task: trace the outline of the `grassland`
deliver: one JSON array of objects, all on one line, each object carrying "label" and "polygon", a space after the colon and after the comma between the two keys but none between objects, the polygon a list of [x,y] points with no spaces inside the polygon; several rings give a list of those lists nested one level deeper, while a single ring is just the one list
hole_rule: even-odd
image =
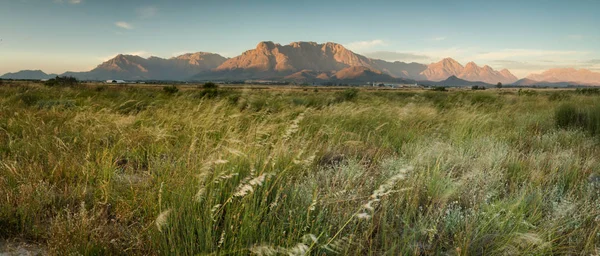
[{"label": "grassland", "polygon": [[598,254],[600,246],[600,144],[595,132],[581,123],[593,116],[600,97],[568,91],[527,91],[505,90],[432,92],[421,90],[387,90],[383,91],[306,89],[221,89],[210,91],[191,88],[168,93],[161,89],[95,86],[51,88],[33,84],[5,85],[0,88],[0,238],[39,244],[50,254],[223,255],[437,255],[518,255]]}]

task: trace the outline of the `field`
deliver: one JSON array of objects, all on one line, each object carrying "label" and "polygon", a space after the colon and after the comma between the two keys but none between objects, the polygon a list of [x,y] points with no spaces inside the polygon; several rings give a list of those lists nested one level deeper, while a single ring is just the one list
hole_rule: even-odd
[{"label": "field", "polygon": [[0,89],[0,239],[39,246],[48,254],[221,255],[438,255],[516,255],[598,254],[600,249],[600,170],[599,117],[600,95],[566,90],[500,90],[432,92],[420,89],[404,90],[325,89],[312,87],[247,89],[237,88],[166,90],[159,88],[94,85],[52,88],[34,84],[4,84]]}]

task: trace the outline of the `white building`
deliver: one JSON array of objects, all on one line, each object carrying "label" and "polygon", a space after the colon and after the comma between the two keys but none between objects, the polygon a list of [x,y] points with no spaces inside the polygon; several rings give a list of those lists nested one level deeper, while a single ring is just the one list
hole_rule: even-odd
[{"label": "white building", "polygon": [[106,80],[106,83],[116,83],[118,84],[127,83],[123,80]]}]

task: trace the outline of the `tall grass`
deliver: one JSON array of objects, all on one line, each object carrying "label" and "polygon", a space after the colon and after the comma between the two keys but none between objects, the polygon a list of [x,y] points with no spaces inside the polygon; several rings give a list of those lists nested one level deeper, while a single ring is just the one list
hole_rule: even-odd
[{"label": "tall grass", "polygon": [[0,235],[3,239],[16,237],[43,243],[51,254],[149,254],[188,255],[192,254],[273,255],[279,254],[404,255],[408,254],[495,255],[595,254],[600,246],[598,217],[600,213],[600,165],[596,135],[579,128],[579,114],[592,121],[596,96],[574,94],[560,101],[575,107],[560,106],[541,93],[520,97],[517,93],[477,92],[371,92],[364,90],[350,91],[243,90],[229,91],[219,87],[219,93],[206,97],[198,88],[167,95],[161,88],[49,88],[31,85],[0,88],[0,203]]}]

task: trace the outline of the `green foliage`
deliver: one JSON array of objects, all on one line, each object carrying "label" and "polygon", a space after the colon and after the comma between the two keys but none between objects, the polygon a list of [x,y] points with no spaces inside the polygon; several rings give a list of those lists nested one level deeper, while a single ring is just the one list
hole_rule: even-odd
[{"label": "green foliage", "polygon": [[568,92],[564,91],[555,91],[557,92],[553,92],[548,96],[548,100],[551,101],[562,101],[567,100],[570,98],[570,94]]},{"label": "green foliage", "polygon": [[276,87],[265,90],[219,90],[218,97],[198,99],[199,90],[180,90],[176,98],[161,92],[161,88],[135,87],[120,88],[108,87],[99,92],[93,86],[64,89],[32,85],[0,88],[0,232],[3,239],[21,238],[41,244],[50,254],[103,255],[246,255],[250,254],[363,255],[595,255],[600,239],[598,233],[600,163],[596,160],[600,145],[590,138],[599,129],[596,98],[573,93],[558,104],[544,91],[518,98],[514,92],[452,90],[448,92],[413,90],[383,91],[361,90],[350,104],[336,88],[319,88],[319,93]]},{"label": "green foliage", "polygon": [[217,89],[218,87],[215,83],[211,82],[208,82],[202,85],[202,89]]},{"label": "green foliage", "polygon": [[484,86],[479,86],[475,85],[470,88],[473,90],[486,90],[486,87]]},{"label": "green foliage", "polygon": [[585,107],[578,107],[571,104],[564,104],[559,106],[555,112],[556,125],[561,128],[571,128],[580,129],[584,130],[588,132],[592,135],[600,135],[600,105],[591,106]]},{"label": "green foliage", "polygon": [[179,92],[179,89],[174,85],[169,85],[171,86],[167,86],[163,87],[163,91],[168,94],[173,95],[171,94],[175,94]]},{"label": "green foliage", "polygon": [[535,90],[523,89],[519,89],[518,92],[518,96],[533,96],[537,95],[537,92]]},{"label": "green foliage", "polygon": [[502,88],[503,86],[504,85],[500,82],[499,81],[496,85],[496,88]]},{"label": "green foliage", "polygon": [[440,86],[435,86],[430,90],[434,91],[445,92],[447,91],[446,87]]},{"label": "green foliage", "polygon": [[44,83],[45,85],[50,87],[59,86],[74,86],[79,84],[78,80],[74,77],[70,77],[65,76],[61,77],[62,76],[55,76],[57,77],[48,80]]},{"label": "green foliage", "polygon": [[600,88],[577,88],[576,91],[576,93],[584,95],[596,95],[600,94]]},{"label": "green foliage", "polygon": [[357,99],[358,98],[359,90],[355,88],[350,88],[352,89],[346,89],[338,94],[336,98],[338,102],[349,101],[353,101]]}]

